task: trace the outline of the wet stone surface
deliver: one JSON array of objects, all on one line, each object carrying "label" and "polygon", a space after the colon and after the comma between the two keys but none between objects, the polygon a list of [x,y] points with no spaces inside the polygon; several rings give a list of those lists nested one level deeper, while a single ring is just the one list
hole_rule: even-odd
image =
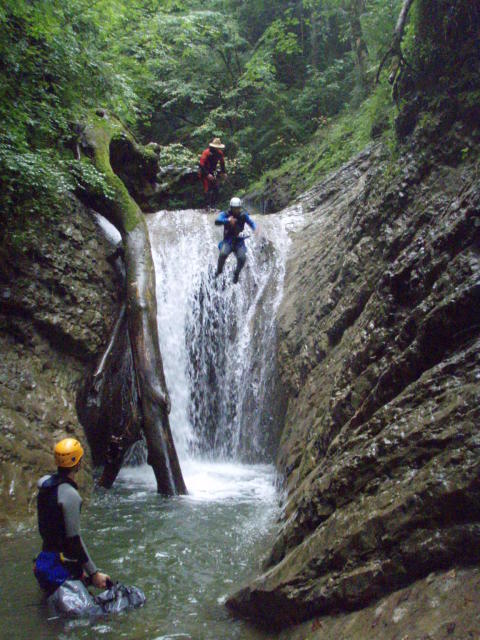
[{"label": "wet stone surface", "polygon": [[[361,608],[440,569],[477,564],[480,559],[480,465],[478,427],[480,416],[480,234],[476,221],[480,207],[477,170],[473,161],[449,166],[442,161],[435,147],[414,149],[421,141],[412,140],[412,148],[391,165],[378,145],[369,148],[301,198],[307,222],[294,241],[287,270],[284,299],[280,310],[278,358],[282,382],[289,395],[278,465],[285,471],[287,495],[281,527],[262,576],[233,596],[227,604],[236,612],[281,627],[335,612]],[[452,149],[461,144],[462,130],[456,126],[451,138],[441,141]]]},{"label": "wet stone surface", "polygon": [[480,615],[478,609],[478,591],[480,579],[480,571],[476,568],[432,573],[425,579],[419,581],[410,587],[403,589],[360,611],[347,614],[317,618],[301,625],[294,630],[289,629],[279,635],[279,640],[326,640],[332,638],[344,638],[350,640],[381,640],[388,638],[399,640],[476,640],[480,635]]},{"label": "wet stone surface", "polygon": [[44,229],[42,235],[26,237],[23,248],[4,257],[0,282],[0,348],[2,355],[0,364],[0,524],[23,517],[34,508],[35,485],[38,478],[52,468],[51,447],[55,440],[68,434],[83,436],[74,407],[78,384],[94,361],[106,340],[118,312],[118,287],[115,274],[106,258],[112,251],[111,246],[103,236],[92,214],[75,201],[69,201],[61,216]]}]

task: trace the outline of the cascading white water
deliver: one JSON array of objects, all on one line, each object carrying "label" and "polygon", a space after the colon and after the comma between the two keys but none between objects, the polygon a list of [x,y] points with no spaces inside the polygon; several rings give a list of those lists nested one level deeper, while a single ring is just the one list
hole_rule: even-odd
[{"label": "cascading white water", "polygon": [[[276,314],[283,292],[283,281],[290,235],[303,221],[301,206],[293,206],[279,214],[255,217],[259,229],[247,239],[248,259],[237,286],[231,282],[236,259],[233,255],[228,258],[222,277],[213,278],[223,229],[214,225],[215,215],[194,210],[162,211],[147,217],[156,272],[159,339],[171,404],[170,422],[175,443],[187,484],[199,486],[199,477],[203,477],[206,461],[264,462],[272,458],[272,451],[278,431],[278,417],[272,413],[277,392],[275,365]],[[99,224],[113,243],[120,241],[119,233],[100,216]],[[147,482],[153,482],[150,470],[144,467],[142,472],[126,470],[122,473],[139,480],[142,475]],[[222,467],[220,485],[228,484],[233,468],[232,464]],[[218,477],[220,467],[216,467],[214,474]]]},{"label": "cascading white water", "polygon": [[215,216],[197,211],[159,212],[147,218],[156,270],[159,337],[167,385],[171,398],[172,411],[170,417],[172,431],[181,462],[200,456],[205,458],[255,461],[266,460],[268,433],[275,425],[270,424],[269,405],[274,384],[275,315],[282,295],[286,256],[289,242],[289,230],[299,216],[299,210],[293,207],[288,214],[257,217],[258,230],[247,239],[248,259],[237,286],[231,282],[236,259],[233,255],[228,259],[223,273],[218,279],[214,277],[222,228],[214,226]]},{"label": "cascading white water", "polygon": [[[147,608],[95,622],[52,620],[38,603],[40,596],[31,576],[31,558],[38,552],[39,536],[33,529],[3,540],[5,597],[0,599],[0,613],[6,637],[98,640],[99,636],[136,638],[142,640],[175,638],[215,640],[257,640],[268,636],[240,621],[233,622],[223,607],[225,598],[238,584],[252,579],[257,574],[259,558],[270,545],[278,515],[273,464],[245,464],[243,460],[264,461],[268,442],[263,433],[275,426],[267,423],[274,389],[275,312],[281,299],[289,230],[302,220],[300,211],[294,208],[278,216],[256,217],[262,233],[248,240],[250,257],[237,285],[231,283],[235,257],[228,259],[224,275],[215,282],[213,278],[221,230],[213,225],[214,217],[194,211],[162,212],[148,218],[157,276],[159,334],[167,384],[172,399],[171,425],[189,495],[168,499],[157,494],[155,477],[149,465],[124,467],[111,491],[94,493],[82,520],[82,533],[94,558],[121,582],[137,585],[147,593]],[[115,244],[120,238],[103,218],[98,222]]]}]

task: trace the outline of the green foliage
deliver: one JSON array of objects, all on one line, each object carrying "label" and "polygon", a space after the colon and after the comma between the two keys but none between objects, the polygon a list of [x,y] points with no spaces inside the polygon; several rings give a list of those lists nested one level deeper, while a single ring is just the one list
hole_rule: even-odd
[{"label": "green foliage", "polygon": [[0,169],[3,184],[2,195],[5,202],[12,202],[23,197],[30,196],[34,194],[38,196],[54,196],[64,194],[71,188],[72,182],[69,175],[65,171],[61,160],[53,150],[45,149],[33,151],[24,149],[20,151],[7,136],[0,136]]},{"label": "green foliage", "polygon": [[[142,136],[165,143],[181,143],[198,154],[213,135],[225,138],[227,161],[233,161],[242,149],[252,164],[241,174],[252,177],[281,162],[294,148],[308,140],[317,127],[325,125],[325,119],[337,114],[349,103],[358,103],[366,93],[363,86],[358,89],[355,58],[351,50],[352,34],[351,19],[358,2],[331,0],[321,3],[311,0],[288,2],[227,0],[223,2],[212,1],[200,3],[194,1],[164,5],[146,19],[140,17],[138,26],[129,28],[118,46],[132,51],[133,31],[143,33],[133,49],[134,56],[142,60],[151,77],[149,87],[136,89],[144,101],[139,115]],[[377,64],[394,26],[401,0],[365,0],[361,21],[370,56],[371,70]]]},{"label": "green foliage", "polygon": [[63,161],[62,165],[67,166],[69,173],[73,180],[75,190],[80,189],[87,189],[90,193],[105,197],[108,200],[113,200],[114,196],[114,192],[106,180],[105,175],[99,171],[88,159],[83,158],[80,160]]},{"label": "green foliage", "polygon": [[288,184],[292,198],[312,186],[329,172],[339,167],[373,141],[372,134],[377,127],[379,122],[383,123],[381,140],[390,153],[393,167],[397,151],[393,125],[395,111],[388,88],[380,84],[372,94],[357,110],[347,109],[322,127],[318,128],[310,141],[298,149],[278,168],[267,172],[260,181],[250,187],[261,191],[267,181],[278,180]]},{"label": "green foliage", "polygon": [[296,113],[307,121],[306,132],[309,134],[324,123],[324,118],[333,116],[339,112],[345,103],[345,96],[350,88],[351,81],[348,75],[351,71],[351,59],[335,59],[330,66],[322,72],[318,71],[312,71],[308,82],[303,89],[295,98],[293,104]]},{"label": "green foliage", "polygon": [[[385,87],[373,90],[372,77],[390,41],[402,0],[164,0],[2,0],[0,13],[0,126],[4,133],[0,139],[1,205],[4,219],[21,220],[20,211],[28,211],[28,222],[59,205],[59,199],[83,184],[108,196],[108,185],[88,161],[73,160],[77,135],[76,123],[85,121],[92,109],[101,106],[115,112],[143,142],[159,142],[161,164],[193,165],[211,137],[220,136],[226,143],[227,170],[236,189],[291,159],[291,165],[299,164],[306,183],[308,170],[317,175],[337,165],[374,136],[383,135],[393,149],[390,95]],[[417,56],[427,78],[437,51],[436,34],[457,34],[466,24],[473,34],[474,3],[459,3],[448,13],[449,0],[441,0],[433,15],[434,27],[429,27],[426,20],[434,0],[419,0],[415,5],[416,13],[406,32],[405,45],[408,55]],[[367,52],[365,61],[358,51]]]},{"label": "green foliage", "polygon": [[169,165],[173,165],[179,167],[196,167],[198,163],[198,157],[184,146],[178,143],[172,143],[172,144],[161,147],[158,154],[159,163],[160,167],[165,167]]},{"label": "green foliage", "polygon": [[115,0],[99,0],[93,3],[88,0],[39,0],[33,3],[27,0],[3,0],[0,15],[0,130],[5,132],[0,139],[0,173],[2,180],[0,203],[3,224],[16,231],[23,225],[32,227],[46,215],[53,215],[68,195],[81,183],[105,190],[101,177],[88,162],[80,163],[74,161],[72,151],[76,125],[90,109],[100,104],[116,110],[127,120],[134,123],[135,86],[121,70],[121,59],[113,60],[111,48],[123,12],[117,9],[126,4]]},{"label": "green foliage", "polygon": [[13,238],[18,240],[18,235],[24,227],[34,224],[36,218],[43,218],[47,213],[53,216],[58,208],[60,199],[74,187],[71,177],[64,167],[56,150],[44,149],[32,150],[23,146],[19,148],[17,140],[7,135],[1,135],[0,140],[0,173],[2,187],[0,193],[1,222],[4,229],[3,241]]}]

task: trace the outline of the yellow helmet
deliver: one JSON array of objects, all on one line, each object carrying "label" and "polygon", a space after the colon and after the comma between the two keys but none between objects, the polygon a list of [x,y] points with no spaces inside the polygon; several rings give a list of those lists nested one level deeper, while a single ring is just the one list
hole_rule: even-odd
[{"label": "yellow helmet", "polygon": [[84,451],[79,441],[73,438],[65,438],[57,443],[54,448],[54,456],[57,467],[64,468],[71,468],[77,465],[84,454]]}]

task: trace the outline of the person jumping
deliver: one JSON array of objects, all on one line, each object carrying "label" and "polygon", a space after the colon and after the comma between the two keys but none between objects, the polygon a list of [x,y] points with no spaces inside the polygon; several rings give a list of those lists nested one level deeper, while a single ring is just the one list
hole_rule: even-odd
[{"label": "person jumping", "polygon": [[249,215],[243,208],[241,199],[237,197],[233,197],[230,201],[229,208],[226,212],[222,211],[215,221],[215,225],[220,226],[224,226],[224,236],[223,240],[219,245],[220,252],[215,277],[219,276],[222,272],[226,260],[233,251],[237,259],[237,265],[234,273],[233,282],[237,284],[240,273],[245,264],[247,251],[244,238],[240,236],[247,224],[255,231],[256,225]]}]

